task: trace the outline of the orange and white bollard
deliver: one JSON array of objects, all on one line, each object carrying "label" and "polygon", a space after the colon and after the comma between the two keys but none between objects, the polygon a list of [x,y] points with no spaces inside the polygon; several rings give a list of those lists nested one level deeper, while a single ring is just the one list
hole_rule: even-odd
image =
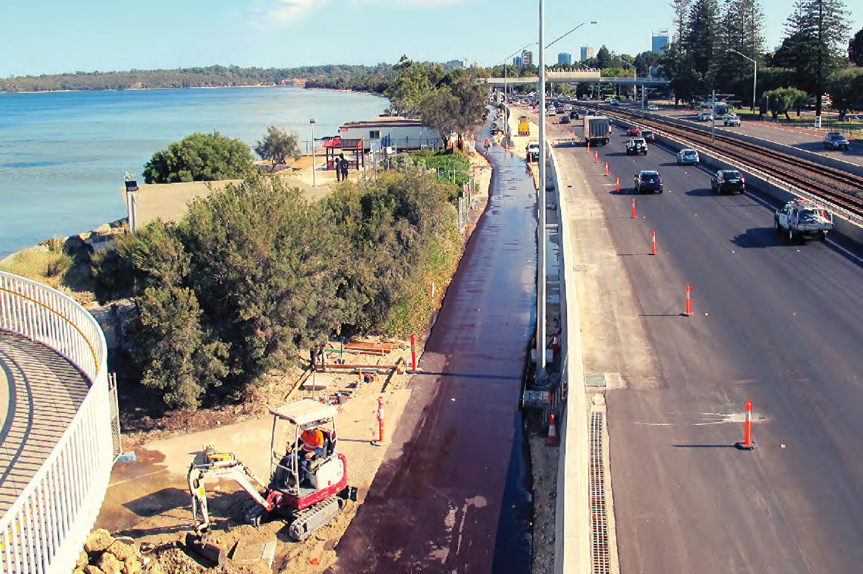
[{"label": "orange and white bollard", "polygon": [[686,304],[685,315],[690,316],[692,312],[691,301],[691,285],[687,283],[686,290]]},{"label": "orange and white bollard", "polygon": [[546,442],[547,446],[558,446],[558,439],[556,429],[555,417],[553,413],[550,416],[549,428]]},{"label": "orange and white bollard", "polygon": [[656,230],[652,231],[652,248],[651,255],[656,255]]},{"label": "orange and white bollard", "polygon": [[385,441],[384,419],[384,415],[383,402],[382,396],[378,396],[378,403],[377,418],[379,425],[379,431],[377,440],[371,441],[377,445],[383,445]]},{"label": "orange and white bollard", "polygon": [[591,141],[587,140],[587,150],[589,153],[590,149],[590,142]]},{"label": "orange and white bollard", "polygon": [[609,174],[609,166],[608,162],[605,162],[605,176],[608,176]]},{"label": "orange and white bollard", "polygon": [[616,179],[616,190],[619,194],[620,190],[620,180],[618,176]]},{"label": "orange and white bollard", "polygon": [[595,163],[598,163],[598,151],[595,151]]},{"label": "orange and white bollard", "polygon": [[412,334],[410,339],[411,349],[411,357],[412,365],[411,370],[416,372],[416,364],[415,341],[415,336],[416,335]]},{"label": "orange and white bollard", "polygon": [[745,450],[752,450],[757,446],[752,440],[752,401],[747,400],[745,404],[744,441],[736,443],[735,445],[738,449]]},{"label": "orange and white bollard", "polygon": [[637,217],[636,204],[636,200],[637,199],[633,198],[631,203],[632,207],[632,218],[636,218]]}]

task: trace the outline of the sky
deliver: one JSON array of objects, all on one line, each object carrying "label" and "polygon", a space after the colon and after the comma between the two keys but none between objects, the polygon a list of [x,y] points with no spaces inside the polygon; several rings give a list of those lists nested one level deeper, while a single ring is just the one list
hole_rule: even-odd
[{"label": "sky", "polygon": [[[230,65],[245,67],[294,67],[306,65],[395,63],[403,54],[417,61],[469,60],[485,67],[500,63],[512,53],[538,39],[538,0],[149,0],[145,2],[109,0],[1,0],[0,5],[3,27],[0,43],[0,77],[62,73]],[[544,0],[547,44],[583,22],[589,22],[547,50],[548,64],[556,63],[558,52],[570,52],[577,61],[581,46],[606,46],[615,53],[634,55],[650,48],[652,32],[673,27],[670,0],[610,0],[610,4],[600,1]],[[760,0],[765,17],[766,49],[771,49],[781,42],[783,25],[791,8],[791,0]],[[863,7],[851,14],[851,35],[863,27]]]}]

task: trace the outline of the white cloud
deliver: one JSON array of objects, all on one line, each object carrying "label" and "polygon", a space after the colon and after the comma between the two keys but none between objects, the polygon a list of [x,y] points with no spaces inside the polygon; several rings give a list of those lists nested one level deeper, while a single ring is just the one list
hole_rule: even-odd
[{"label": "white cloud", "polygon": [[396,3],[400,5],[414,7],[433,7],[466,3],[469,0],[396,0]]},{"label": "white cloud", "polygon": [[258,4],[255,10],[256,19],[262,24],[270,26],[275,26],[291,24],[301,19],[310,12],[323,7],[327,0],[271,0],[265,5]]},{"label": "white cloud", "polygon": [[[259,25],[269,27],[289,25],[297,22],[312,12],[321,9],[327,4],[329,0],[264,0],[264,2],[258,2],[254,9],[254,16]],[[384,5],[395,5],[407,8],[433,8],[461,4],[470,2],[473,0],[340,0],[340,2],[347,2],[354,4],[379,6]]]}]

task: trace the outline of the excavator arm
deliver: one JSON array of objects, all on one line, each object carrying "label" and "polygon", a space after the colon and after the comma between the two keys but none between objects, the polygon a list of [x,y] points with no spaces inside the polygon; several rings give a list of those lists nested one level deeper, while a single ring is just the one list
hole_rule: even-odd
[{"label": "excavator arm", "polygon": [[212,445],[207,445],[202,454],[197,457],[190,467],[187,476],[187,480],[191,497],[193,517],[196,531],[200,534],[209,530],[210,522],[204,481],[210,477],[232,479],[250,495],[255,502],[267,511],[272,511],[272,504],[260,494],[260,490],[266,490],[266,485],[247,467],[231,453],[223,452],[217,452]]}]

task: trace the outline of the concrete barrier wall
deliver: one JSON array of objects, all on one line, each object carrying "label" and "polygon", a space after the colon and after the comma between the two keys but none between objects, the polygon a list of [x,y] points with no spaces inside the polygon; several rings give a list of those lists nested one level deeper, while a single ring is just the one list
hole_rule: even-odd
[{"label": "concrete barrier wall", "polygon": [[569,224],[566,198],[562,197],[562,190],[566,189],[561,183],[554,151],[549,145],[547,175],[547,188],[554,186],[558,208],[560,248],[560,267],[561,349],[562,381],[566,386],[566,400],[561,422],[561,440],[558,471],[555,524],[555,574],[589,573],[591,569],[588,486],[588,429],[579,312],[576,292],[571,230]]}]

